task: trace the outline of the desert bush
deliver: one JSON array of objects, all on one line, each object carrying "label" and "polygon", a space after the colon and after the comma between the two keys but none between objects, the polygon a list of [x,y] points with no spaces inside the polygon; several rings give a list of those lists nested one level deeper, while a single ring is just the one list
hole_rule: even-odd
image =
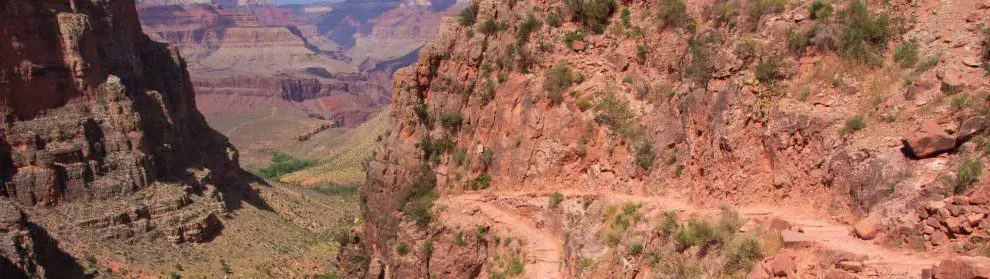
[{"label": "desert bush", "polygon": [[524,264],[518,257],[514,257],[512,258],[511,258],[505,271],[505,275],[508,277],[512,277],[517,276],[522,274],[524,270]]},{"label": "desert bush", "polygon": [[460,232],[456,232],[454,235],[454,243],[458,246],[464,246],[467,244],[463,237],[462,233]]},{"label": "desert bush", "polygon": [[432,169],[425,165],[421,169],[420,174],[411,182],[403,186],[398,195],[396,200],[397,204],[396,208],[404,212],[420,227],[426,227],[433,221],[433,215],[430,211],[434,202],[438,197],[433,191],[436,184],[436,176]]},{"label": "desert bush", "polygon": [[630,19],[631,14],[630,10],[627,8],[623,8],[620,13],[620,20],[624,27],[631,27],[631,17]]},{"label": "desert bush", "polygon": [[549,26],[554,27],[560,27],[562,23],[561,19],[560,18],[559,11],[554,11],[547,14],[546,22]]},{"label": "desert bush", "polygon": [[438,163],[443,155],[448,151],[454,148],[455,142],[450,134],[445,134],[442,138],[436,139],[429,135],[425,136],[418,144],[423,153],[423,157],[424,161]]},{"label": "desert bush", "polygon": [[674,234],[680,228],[680,224],[677,219],[676,211],[668,211],[663,214],[663,220],[658,229],[658,233],[664,237],[668,237]]},{"label": "desert bush", "polygon": [[611,17],[615,11],[615,4],[613,0],[586,0],[584,4],[584,11],[585,17],[583,22],[586,28],[590,29],[593,33],[602,33],[608,25]]},{"label": "desert bush", "polygon": [[568,48],[573,50],[574,48],[573,43],[577,41],[583,41],[585,37],[583,33],[579,32],[573,32],[566,35],[565,36],[565,44]]},{"label": "desert bush", "polygon": [[984,67],[987,75],[990,75],[990,26],[981,26],[983,37],[981,41],[982,47],[983,47],[981,55],[981,59],[984,63]]},{"label": "desert bush", "polygon": [[855,0],[845,9],[840,12],[839,15],[841,26],[841,34],[838,47],[842,54],[852,59],[862,62],[866,62],[875,65],[882,64],[882,53],[886,51],[886,45],[888,40],[891,36],[895,35],[888,16],[885,14],[874,15],[870,10],[865,0]]},{"label": "desert bush", "polygon": [[712,5],[710,17],[714,20],[716,26],[727,26],[731,29],[734,29],[737,25],[737,19],[740,13],[740,4],[739,0],[729,0],[727,1],[716,1],[716,3]]},{"label": "desert bush", "polygon": [[283,175],[304,169],[312,165],[311,161],[297,159],[285,153],[277,151],[273,151],[271,163],[268,167],[263,168],[258,171],[259,175],[266,178],[273,179]]},{"label": "desert bush", "polygon": [[627,247],[627,253],[629,256],[636,257],[642,254],[644,248],[642,243],[638,242],[634,242]]},{"label": "desert bush", "polygon": [[550,204],[551,208],[555,208],[559,206],[559,204],[563,202],[565,198],[563,194],[559,192],[554,192],[554,193],[550,195]]},{"label": "desert bush", "polygon": [[773,14],[781,12],[784,10],[786,4],[786,0],[750,0],[747,11],[747,17],[750,24],[755,28],[762,17],[768,14]]},{"label": "desert bush", "polygon": [[409,248],[407,244],[405,243],[400,243],[396,248],[396,252],[401,256],[407,255],[409,252]]},{"label": "desert bush", "polygon": [[658,14],[661,28],[682,28],[690,32],[695,31],[695,23],[693,18],[688,14],[685,2],[682,0],[660,0],[659,3],[660,6]]},{"label": "desert bush", "polygon": [[551,102],[555,104],[560,103],[563,99],[564,92],[573,84],[574,80],[571,70],[566,64],[557,64],[547,72],[542,86],[545,92],[546,91]]},{"label": "desert bush", "polygon": [[629,123],[634,116],[634,112],[630,109],[627,101],[623,99],[616,97],[613,93],[609,92],[602,97],[594,107],[595,115],[595,121],[600,124],[608,126],[613,132],[623,133],[625,129],[629,126]]},{"label": "desert bush", "polygon": [[495,34],[498,30],[498,25],[493,19],[489,19],[485,21],[479,27],[479,32],[486,35],[491,35]]},{"label": "desert bush", "polygon": [[478,96],[480,101],[483,106],[488,104],[494,99],[495,89],[494,90],[495,85],[493,81],[489,80],[486,80],[482,87],[479,89]]},{"label": "desert bush", "polygon": [[698,81],[708,81],[715,69],[713,58],[717,50],[716,45],[720,43],[722,39],[717,33],[709,33],[690,39],[688,43],[691,55],[691,59],[685,70],[686,75]]},{"label": "desert bush", "polygon": [[831,4],[825,0],[816,0],[811,4],[810,4],[808,8],[809,12],[809,18],[813,20],[820,19],[826,19],[833,13],[833,8]]},{"label": "desert bush", "polygon": [[957,168],[956,175],[947,177],[947,182],[955,194],[960,195],[966,194],[982,173],[983,169],[983,163],[979,157],[964,160]]},{"label": "desert bush", "polygon": [[531,13],[526,20],[522,23],[520,25],[517,32],[517,40],[519,45],[524,45],[528,42],[532,32],[536,31],[540,28],[542,23],[538,20],[537,20]]},{"label": "desert bush", "polygon": [[482,151],[481,156],[482,168],[486,169],[490,167],[492,163],[494,156],[493,152],[490,148],[486,148]]},{"label": "desert bush", "polygon": [[914,66],[918,63],[919,57],[918,58],[919,52],[918,54],[919,42],[915,39],[904,42],[900,45],[895,48],[893,53],[894,61],[898,63],[902,68],[909,68]]},{"label": "desert bush", "polygon": [[865,119],[863,115],[856,115],[847,121],[844,126],[840,130],[840,134],[846,134],[855,132],[864,129],[866,126]]},{"label": "desert bush", "polygon": [[454,161],[458,164],[456,165],[460,166],[462,165],[466,162],[467,154],[467,149],[462,147],[463,148],[459,148],[455,149],[453,156]]},{"label": "desert bush", "polygon": [[463,123],[464,117],[462,112],[458,111],[454,111],[450,112],[446,112],[440,115],[440,120],[441,124],[445,127],[453,131],[457,131]]},{"label": "desert bush", "polygon": [[470,5],[459,13],[459,22],[464,26],[470,26],[476,24],[477,16],[479,8],[479,4],[476,2],[472,2]]},{"label": "desert bush", "polygon": [[771,56],[759,62],[755,67],[754,71],[756,79],[762,83],[773,84],[785,78],[785,76],[780,70],[781,57],[775,56]]},{"label": "desert bush", "polygon": [[486,172],[482,172],[484,173],[479,174],[476,178],[468,182],[468,187],[472,190],[481,190],[486,189],[490,186],[491,176]]},{"label": "desert bush", "polygon": [[636,161],[639,166],[645,170],[649,171],[651,167],[656,156],[656,154],[654,153],[651,145],[647,143],[643,143],[637,148],[636,157]]},{"label": "desert bush", "polygon": [[814,36],[814,30],[817,30],[813,28],[808,32],[798,32],[793,29],[789,30],[787,35],[788,39],[788,49],[794,54],[798,56],[802,56],[805,50],[810,44],[810,38]]},{"label": "desert bush", "polygon": [[936,55],[932,55],[927,57],[920,62],[916,70],[919,73],[923,73],[937,66],[940,61],[940,56]]},{"label": "desert bush", "polygon": [[640,62],[645,62],[647,58],[647,51],[646,46],[642,44],[638,44],[637,47],[637,57]]},{"label": "desert bush", "polygon": [[751,236],[749,237],[743,237],[735,240],[724,247],[722,253],[726,258],[725,269],[730,273],[741,272],[739,271],[747,272],[752,269],[754,262],[763,258],[764,256],[759,240]]},{"label": "desert bush", "polygon": [[756,57],[758,49],[758,42],[751,38],[745,38],[738,43],[735,48],[733,52],[736,57],[742,60],[747,61],[755,57]]}]

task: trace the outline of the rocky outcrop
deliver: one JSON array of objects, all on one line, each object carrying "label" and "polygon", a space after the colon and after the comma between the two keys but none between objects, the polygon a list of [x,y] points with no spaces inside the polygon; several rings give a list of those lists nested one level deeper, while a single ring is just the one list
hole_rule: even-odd
[{"label": "rocky outcrop", "polygon": [[[78,229],[79,235],[102,234],[110,238],[123,238],[151,231],[162,231],[179,238],[174,242],[194,242],[206,240],[219,229],[217,213],[225,209],[223,196],[241,191],[234,182],[241,174],[236,151],[223,136],[211,129],[196,108],[195,95],[183,60],[176,48],[152,41],[142,33],[133,1],[18,1],[0,3],[0,25],[5,29],[0,38],[0,87],[0,185],[0,201],[12,200],[31,209],[32,219],[49,220]],[[155,203],[153,198],[164,198],[166,192],[173,202]]]}]

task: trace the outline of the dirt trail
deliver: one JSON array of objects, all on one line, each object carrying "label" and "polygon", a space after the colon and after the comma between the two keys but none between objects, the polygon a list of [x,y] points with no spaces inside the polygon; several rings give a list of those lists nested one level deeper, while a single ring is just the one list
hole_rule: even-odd
[{"label": "dirt trail", "polygon": [[523,240],[527,263],[524,269],[525,278],[563,278],[561,267],[564,252],[563,241],[558,237],[548,232],[541,230],[529,219],[503,210],[488,202],[483,194],[479,193],[467,194],[447,197],[446,202],[449,208],[456,208],[463,212],[470,212],[475,210],[493,223],[493,229],[507,233],[514,238]]},{"label": "dirt trail", "polygon": [[[867,265],[885,269],[884,276],[916,278],[922,270],[938,263],[939,259],[932,256],[899,249],[890,249],[859,239],[853,235],[847,225],[834,223],[806,212],[797,207],[762,205],[736,207],[741,214],[749,218],[760,217],[776,217],[787,221],[794,225],[803,227],[805,239],[827,250],[843,251],[868,256]],[[463,210],[473,210],[477,208],[480,213],[494,222],[496,227],[504,230],[514,237],[521,237],[526,240],[526,249],[530,264],[526,265],[526,278],[562,278],[563,241],[557,236],[537,228],[534,222],[527,217],[500,209],[495,203],[496,199],[513,198],[525,199],[549,195],[551,193],[527,192],[509,192],[479,193],[475,192],[445,197],[451,207]],[[642,204],[648,208],[679,211],[690,214],[707,215],[715,214],[720,210],[715,206],[701,207],[686,203],[684,198],[665,196],[640,196],[612,193],[603,194],[599,193],[563,192],[566,197],[592,196],[610,203],[634,202]]]}]

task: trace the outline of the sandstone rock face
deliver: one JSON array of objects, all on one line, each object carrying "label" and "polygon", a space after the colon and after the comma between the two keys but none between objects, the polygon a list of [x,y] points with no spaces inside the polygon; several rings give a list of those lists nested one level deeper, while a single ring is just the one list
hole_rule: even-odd
[{"label": "sandstone rock face", "polygon": [[960,279],[983,278],[990,278],[990,259],[983,257],[958,256],[953,258],[942,260],[938,267],[936,278],[941,279]]},{"label": "sandstone rock face", "polygon": [[954,148],[956,143],[955,139],[950,135],[936,123],[930,120],[925,120],[919,129],[905,139],[904,142],[907,148],[918,158],[927,158],[952,149]]},{"label": "sandstone rock face", "polygon": [[[60,223],[74,224],[83,232],[102,235],[106,238],[122,238],[154,230],[163,231],[177,242],[201,241],[211,236],[219,226],[215,213],[224,209],[220,189],[240,175],[236,151],[225,138],[211,129],[196,108],[195,97],[183,59],[175,48],[150,40],[142,33],[132,1],[18,1],[0,3],[0,25],[6,29],[0,36],[0,84],[0,200],[13,200],[23,206],[47,207],[59,212],[39,213],[38,218],[61,218]],[[158,203],[145,198],[150,197],[172,200]],[[134,204],[144,204],[143,208],[133,209]]]}]

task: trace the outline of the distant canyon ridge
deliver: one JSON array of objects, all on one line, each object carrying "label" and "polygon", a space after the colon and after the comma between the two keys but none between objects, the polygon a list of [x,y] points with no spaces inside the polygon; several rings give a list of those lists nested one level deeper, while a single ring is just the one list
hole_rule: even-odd
[{"label": "distant canyon ridge", "polygon": [[272,6],[272,1],[244,0],[138,0],[138,10],[144,32],[154,40],[176,45],[187,60],[197,96],[197,104],[207,117],[261,114],[275,107],[288,109],[310,118],[333,122],[340,126],[355,127],[388,103],[392,72],[415,61],[418,49],[435,34],[441,17],[458,9],[456,1],[388,1],[370,2],[352,1],[280,6]]}]

